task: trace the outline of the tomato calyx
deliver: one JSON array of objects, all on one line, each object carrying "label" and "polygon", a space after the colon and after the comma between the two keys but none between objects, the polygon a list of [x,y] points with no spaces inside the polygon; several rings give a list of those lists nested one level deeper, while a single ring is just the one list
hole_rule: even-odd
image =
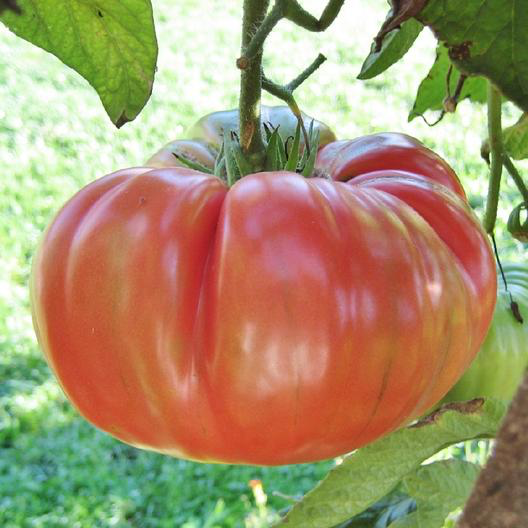
[{"label": "tomato calyx", "polygon": [[279,132],[280,125],[275,126],[270,122],[264,123],[264,129],[266,136],[266,154],[263,166],[252,159],[252,157],[243,152],[238,133],[232,129],[223,130],[222,142],[213,167],[207,166],[183,151],[173,150],[172,155],[183,165],[197,171],[217,176],[230,186],[246,175],[263,171],[269,172],[282,171],[296,172],[308,178],[315,175],[315,164],[320,138],[320,129],[314,125],[313,119],[307,132],[299,121],[295,131],[295,135],[289,135],[284,139]]},{"label": "tomato calyx", "polygon": [[308,132],[299,120],[294,136],[289,136],[283,141],[279,133],[280,124],[276,128],[270,123],[266,123],[264,127],[266,134],[267,145],[265,166],[265,170],[270,171],[286,170],[292,172],[296,172],[306,177],[311,177],[314,171],[317,152],[319,147],[320,136],[320,132],[318,128],[314,127],[314,121],[312,118]]}]

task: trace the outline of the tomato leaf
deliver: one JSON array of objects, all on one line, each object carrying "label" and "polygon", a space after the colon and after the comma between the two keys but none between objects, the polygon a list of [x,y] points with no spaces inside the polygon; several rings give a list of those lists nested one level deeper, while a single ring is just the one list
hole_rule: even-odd
[{"label": "tomato leaf", "polygon": [[377,520],[373,528],[385,528],[399,519],[404,518],[411,514],[416,508],[416,504],[414,499],[407,496],[403,496],[396,501],[392,503],[384,510],[382,514]]},{"label": "tomato leaf", "polygon": [[331,527],[360,513],[392,490],[404,477],[418,468],[422,462],[449,445],[474,438],[493,437],[506,410],[506,404],[498,400],[474,400],[463,404],[452,404],[441,409],[412,426],[397,431],[352,453],[339,465],[335,467],[321,483],[296,504],[279,524],[290,527],[321,528]]},{"label": "tomato leaf", "polygon": [[528,11],[525,0],[512,0],[506,3],[502,0],[468,0],[464,2],[457,0],[429,0],[416,16],[423,24],[430,26],[439,40],[448,46],[450,58],[460,70],[469,75],[482,75],[488,78],[510,99],[524,110],[528,111],[528,38]]},{"label": "tomato leaf", "polygon": [[[422,81],[418,89],[414,105],[409,115],[408,120],[410,121],[419,116],[422,116],[427,110],[442,110],[444,100],[447,96],[447,81],[448,71],[451,64],[448,54],[448,50],[444,45],[440,44],[437,49],[436,59],[431,69],[428,74]],[[487,83],[485,78],[481,77],[470,77],[466,79],[459,97],[459,101],[468,98],[475,102],[485,102],[487,97]],[[461,72],[454,68],[450,77],[450,93],[454,94],[459,77]]]},{"label": "tomato leaf", "polygon": [[415,19],[409,19],[398,28],[391,31],[384,37],[381,45],[381,49],[377,50],[377,46],[376,42],[373,43],[369,54],[362,65],[358,78],[363,80],[372,78],[380,74],[387,69],[404,56],[411,47],[423,28],[423,25]]},{"label": "tomato leaf", "polygon": [[417,506],[416,517],[420,528],[437,528],[443,525],[444,521],[449,514],[465,503],[481,468],[476,464],[461,460],[452,459],[440,461],[422,466],[412,473],[406,476],[403,480],[404,487],[411,497],[415,497]]},{"label": "tomato leaf", "polygon": [[117,127],[134,119],[145,105],[151,94],[157,56],[157,48],[152,9],[150,0],[123,0],[119,2],[109,2],[101,0],[71,0],[60,2],[53,0],[16,0],[22,12],[20,15],[10,11],[2,13],[0,20],[15,34],[53,54],[84,77],[96,90],[109,117]]},{"label": "tomato leaf", "polygon": [[399,519],[389,525],[389,528],[420,528],[420,525],[418,523],[418,516],[417,512],[413,512],[405,517]]},{"label": "tomato leaf", "polygon": [[504,129],[503,132],[503,141],[506,150],[511,157],[517,160],[528,158],[528,113],[524,113],[517,122],[513,125]]}]

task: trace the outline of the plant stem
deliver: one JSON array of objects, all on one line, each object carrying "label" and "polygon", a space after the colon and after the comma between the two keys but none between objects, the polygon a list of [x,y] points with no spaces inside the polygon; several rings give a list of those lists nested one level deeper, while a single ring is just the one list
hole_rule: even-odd
[{"label": "plant stem", "polygon": [[260,113],[261,92],[263,88],[285,101],[298,119],[308,146],[307,135],[300,111],[291,93],[318,68],[326,58],[320,54],[312,65],[284,87],[267,80],[262,71],[262,61],[263,45],[267,37],[281,19],[285,18],[310,31],[324,31],[336,18],[345,0],[329,0],[320,17],[315,17],[302,8],[297,0],[276,0],[271,10],[267,14],[270,0],[244,0],[241,55],[236,62],[237,66],[241,71],[241,85],[239,105],[239,119],[240,143],[243,153],[257,170],[263,166],[265,155],[265,145],[262,135]]},{"label": "plant stem", "polygon": [[488,131],[491,159],[490,175],[486,208],[483,224],[485,229],[488,234],[492,234],[494,230],[496,220],[503,161],[502,125],[501,122],[502,97],[498,89],[490,82],[488,82]]},{"label": "plant stem", "polygon": [[528,204],[528,189],[525,184],[520,174],[510,158],[505,154],[503,158],[504,165],[509,173],[511,175],[521,194],[525,203]]},{"label": "plant stem", "polygon": [[309,152],[309,140],[305,125],[303,120],[301,111],[297,104],[293,95],[293,91],[301,84],[312,74],[317,70],[326,59],[325,55],[319,54],[309,67],[294,79],[285,85],[280,85],[270,80],[263,73],[262,78],[262,88],[269,93],[286,102],[292,112],[297,118],[303,134],[305,144]]},{"label": "plant stem", "polygon": [[283,0],[285,4],[285,17],[299,26],[313,32],[318,32],[325,31],[334,21],[343,5],[345,0],[329,0],[319,19],[318,19],[309,13],[299,4],[297,0]]},{"label": "plant stem", "polygon": [[300,6],[297,0],[275,0],[273,7],[263,21],[251,38],[246,47],[242,49],[242,57],[238,59],[237,64],[240,69],[246,68],[250,61],[261,49],[264,42],[267,37],[276,25],[283,17],[301,27],[313,32],[321,32],[326,30],[334,21],[343,5],[345,0],[330,0],[323,11],[320,18],[316,18]]},{"label": "plant stem", "polygon": [[253,59],[258,52],[262,50],[262,47],[265,40],[279,21],[284,17],[284,12],[283,8],[284,2],[281,0],[275,2],[273,7],[264,19],[256,31],[250,34],[250,38],[245,48],[242,48],[242,56],[248,59]]},{"label": "plant stem", "polygon": [[287,103],[290,107],[295,115],[301,115],[295,102],[293,95],[293,91],[301,84],[312,74],[317,70],[326,59],[325,55],[319,54],[312,64],[294,79],[285,85],[280,85],[270,80],[263,73],[262,80],[262,85],[263,89]]},{"label": "plant stem", "polygon": [[292,91],[296,89],[299,86],[311,75],[327,60],[325,56],[320,53],[308,68],[307,68],[286,86]]},{"label": "plant stem", "polygon": [[[265,146],[262,136],[260,120],[260,106],[262,87],[262,44],[259,49],[246,68],[241,71],[241,84],[239,104],[239,119],[240,143],[243,151],[256,161],[257,166],[264,157],[265,153]],[[264,19],[269,5],[269,0],[244,0],[243,9],[242,42],[242,55]]]}]

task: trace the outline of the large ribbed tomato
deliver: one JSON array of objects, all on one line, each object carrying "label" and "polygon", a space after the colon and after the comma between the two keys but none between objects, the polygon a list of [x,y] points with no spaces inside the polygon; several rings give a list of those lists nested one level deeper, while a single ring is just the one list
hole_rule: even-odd
[{"label": "large ribbed tomato", "polygon": [[447,164],[415,140],[396,134],[384,134],[347,142],[331,143],[319,152],[318,177],[306,178],[291,172],[257,173],[242,178],[229,189],[217,178],[184,168],[132,168],[113,173],[86,186],[65,205],[48,229],[34,261],[32,280],[32,308],[39,341],[66,394],[88,420],[126,443],[194,460],[257,464],[284,464],[319,460],[350,451],[398,427],[428,409],[445,394],[471,362],[483,340],[493,313],[496,295],[495,266],[485,235],[467,206],[458,180]]}]

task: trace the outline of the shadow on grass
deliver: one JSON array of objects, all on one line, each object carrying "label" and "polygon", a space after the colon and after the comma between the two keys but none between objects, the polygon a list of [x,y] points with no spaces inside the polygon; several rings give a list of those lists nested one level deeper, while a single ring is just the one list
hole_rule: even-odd
[{"label": "shadow on grass", "polygon": [[33,421],[35,427],[27,431],[19,430],[10,447],[0,450],[0,506],[0,525],[24,526],[23,522],[38,526],[73,526],[108,526],[112,525],[149,527],[176,526],[200,527],[205,526],[243,526],[243,519],[256,510],[249,483],[250,479],[260,479],[269,495],[268,508],[279,510],[288,505],[286,500],[272,495],[273,490],[288,495],[301,495],[313,486],[327,471],[332,462],[271,468],[202,464],[172,458],[136,449],[121,443],[92,427],[72,411],[63,413],[61,425],[52,413],[62,414],[53,402],[38,410]]},{"label": "shadow on grass", "polygon": [[78,415],[67,401],[44,361],[36,350],[22,354],[15,354],[1,365],[0,402],[0,526],[76,526],[93,528],[97,526],[144,527],[183,527],[188,528],[244,526],[244,519],[249,516],[254,520],[248,526],[268,526],[258,523],[263,514],[256,504],[248,481],[260,479],[268,496],[267,512],[284,509],[289,504],[286,499],[273,495],[274,490],[288,496],[301,496],[325,475],[332,462],[270,468],[195,463],[136,449],[120,442],[94,428]]}]

